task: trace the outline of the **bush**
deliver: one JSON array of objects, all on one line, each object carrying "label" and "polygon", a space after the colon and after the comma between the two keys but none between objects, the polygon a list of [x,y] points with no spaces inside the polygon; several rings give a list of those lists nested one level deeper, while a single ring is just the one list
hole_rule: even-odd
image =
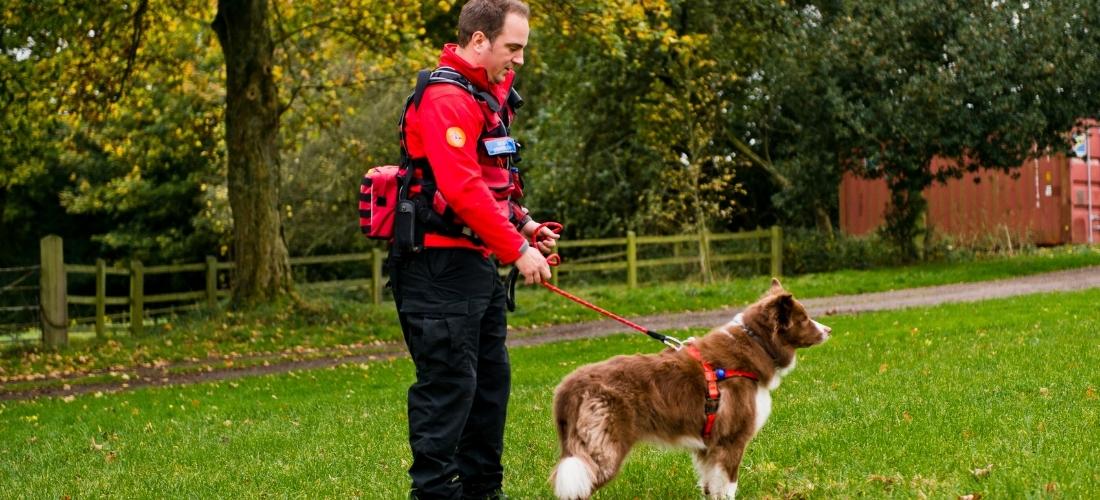
[{"label": "bush", "polygon": [[[833,271],[843,269],[867,269],[912,264],[912,260],[880,231],[866,236],[852,236],[838,232],[831,236],[811,228],[784,228],[783,255],[784,274],[792,275]],[[923,262],[967,262],[990,256],[1011,256],[1038,251],[1028,234],[1017,235],[1011,239],[997,234],[962,238],[931,231],[925,245]]]}]

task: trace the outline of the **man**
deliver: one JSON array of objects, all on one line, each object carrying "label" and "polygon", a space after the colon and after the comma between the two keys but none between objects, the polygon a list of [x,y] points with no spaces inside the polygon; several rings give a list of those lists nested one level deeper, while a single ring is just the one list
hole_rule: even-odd
[{"label": "man", "polygon": [[[503,264],[513,264],[529,285],[551,278],[545,256],[527,241],[539,226],[515,200],[522,196],[513,162],[514,144],[506,134],[512,115],[510,96],[516,68],[522,65],[528,38],[528,6],[517,0],[472,0],[463,7],[459,19],[459,43],[444,46],[436,74],[462,75],[457,84],[437,80],[423,88],[420,101],[409,106],[404,117],[404,146],[416,170],[421,201],[429,197],[434,212],[450,216],[462,232],[427,227],[422,250],[391,257],[395,300],[406,343],[416,367],[416,381],[408,391],[409,432],[413,459],[410,471],[413,498],[501,498],[503,435],[510,384],[510,366],[506,348],[505,291],[492,256]],[[544,242],[536,246],[547,252],[557,236],[542,228]],[[493,110],[489,100],[495,100],[501,109]]]}]

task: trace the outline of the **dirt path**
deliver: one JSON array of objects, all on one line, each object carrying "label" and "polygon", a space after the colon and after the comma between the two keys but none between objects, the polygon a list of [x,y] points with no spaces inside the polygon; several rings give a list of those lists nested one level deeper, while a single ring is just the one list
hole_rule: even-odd
[{"label": "dirt path", "polygon": [[[845,314],[926,306],[955,302],[970,302],[1030,294],[1100,288],[1100,266],[1090,267],[1001,280],[927,287],[884,292],[807,299],[802,301],[814,316]],[[406,355],[403,344],[394,343],[372,346],[354,354],[302,360],[280,361],[242,368],[215,369],[196,373],[174,374],[168,372],[169,367],[160,373],[145,373],[126,383],[118,382],[47,387],[20,391],[0,392],[0,400],[26,399],[38,397],[64,396],[98,392],[110,392],[145,387],[234,379],[244,377],[330,367],[345,364],[391,359]],[[527,346],[567,340],[605,336],[630,331],[627,327],[610,319],[579,323],[513,330],[510,334],[509,346]],[[687,328],[708,328],[724,323],[738,312],[738,307],[710,311],[672,313],[630,318],[636,322],[657,331],[670,331]]]}]

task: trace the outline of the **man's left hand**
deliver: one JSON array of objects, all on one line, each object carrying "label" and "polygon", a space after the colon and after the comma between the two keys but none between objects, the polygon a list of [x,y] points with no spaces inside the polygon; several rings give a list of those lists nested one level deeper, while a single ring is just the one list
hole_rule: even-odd
[{"label": "man's left hand", "polygon": [[554,232],[549,228],[545,226],[540,227],[540,223],[533,220],[526,222],[522,229],[523,235],[530,240],[533,234],[538,230],[538,234],[535,239],[537,248],[544,254],[550,254],[556,246],[556,240],[560,238],[560,235]]}]

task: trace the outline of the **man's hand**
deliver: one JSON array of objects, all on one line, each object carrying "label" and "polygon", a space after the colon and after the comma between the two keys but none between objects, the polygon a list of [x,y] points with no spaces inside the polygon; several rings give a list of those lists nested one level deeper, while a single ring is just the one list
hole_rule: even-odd
[{"label": "man's hand", "polygon": [[537,248],[544,254],[551,254],[556,244],[556,240],[560,238],[560,235],[551,230],[549,227],[544,226],[540,227],[541,224],[533,220],[526,222],[522,229],[522,233],[529,241],[537,229],[538,234],[535,239]]},{"label": "man's hand", "polygon": [[550,267],[546,259],[539,250],[533,247],[528,247],[520,257],[513,264],[524,278],[526,284],[534,284],[549,280],[551,277]]}]

